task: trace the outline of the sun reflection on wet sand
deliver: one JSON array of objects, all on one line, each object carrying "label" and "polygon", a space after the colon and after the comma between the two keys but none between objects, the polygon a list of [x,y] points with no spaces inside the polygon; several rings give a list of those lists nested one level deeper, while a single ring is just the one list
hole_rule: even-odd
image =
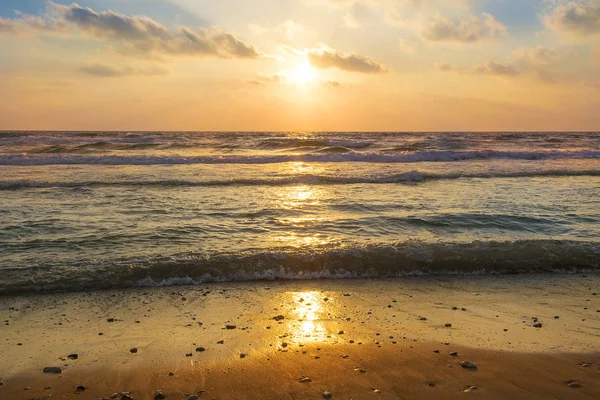
[{"label": "sun reflection on wet sand", "polygon": [[289,292],[285,295],[289,300],[290,308],[290,338],[300,343],[317,342],[326,342],[336,340],[335,336],[331,334],[331,329],[326,328],[330,324],[329,313],[329,306],[326,305],[329,299],[320,292],[314,291],[307,291],[305,292]]}]

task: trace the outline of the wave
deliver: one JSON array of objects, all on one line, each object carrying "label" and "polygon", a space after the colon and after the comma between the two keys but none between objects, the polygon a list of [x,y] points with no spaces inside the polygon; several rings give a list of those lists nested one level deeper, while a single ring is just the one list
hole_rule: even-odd
[{"label": "wave", "polygon": [[142,259],[106,261],[97,264],[80,262],[72,266],[63,264],[2,268],[3,279],[0,283],[0,294],[9,294],[30,292],[90,290],[142,286],[163,286],[179,284],[197,284],[214,282],[287,279],[330,279],[378,277],[385,278],[415,275],[484,274],[542,273],[578,271],[597,271],[600,267],[600,243],[552,240],[528,240],[509,242],[433,243],[412,240],[389,244],[357,245],[341,248],[315,248],[308,250],[286,249],[252,253],[216,254],[191,253]]},{"label": "wave", "polygon": [[423,173],[415,170],[409,172],[379,177],[345,177],[325,175],[315,175],[311,174],[277,178],[238,179],[224,180],[208,180],[204,181],[190,180],[151,180],[145,181],[123,180],[102,180],[55,182],[23,180],[0,181],[0,190],[12,190],[42,188],[79,188],[99,186],[117,187],[122,186],[177,187],[216,187],[239,186],[268,186],[307,185],[336,185],[359,184],[414,184],[429,181],[441,180],[474,179],[519,178],[556,177],[600,176],[600,170],[559,170],[506,172],[446,173],[447,174]]},{"label": "wave", "polygon": [[431,151],[388,153],[365,153],[353,152],[342,154],[325,154],[269,155],[255,155],[197,156],[193,157],[179,156],[123,156],[111,155],[97,156],[41,154],[36,155],[14,154],[0,156],[0,165],[30,166],[35,165],[170,165],[193,164],[263,164],[293,162],[327,162],[331,163],[354,162],[389,163],[444,162],[450,162],[483,159],[500,159],[536,160],[566,158],[572,159],[591,158],[600,158],[600,151],[594,150],[566,151],[505,151],[483,150],[481,151]]},{"label": "wave", "polygon": [[304,138],[282,137],[270,138],[262,141],[259,146],[263,148],[286,149],[309,147],[307,148],[320,147],[342,147],[356,149],[363,149],[371,146],[376,143],[373,141],[336,139],[314,138]]},{"label": "wave", "polygon": [[380,177],[345,177],[325,175],[303,175],[281,178],[210,180],[204,181],[182,180],[159,180],[141,181],[121,180],[66,182],[51,182],[24,180],[0,181],[0,190],[38,189],[55,188],[79,188],[99,186],[138,186],[161,187],[213,187],[236,186],[276,186],[299,185],[318,185],[387,184],[396,184],[401,183],[412,184],[435,180],[519,178],[554,177],[600,176],[600,170],[551,170],[547,171],[516,172],[458,173],[437,174],[414,171]]}]

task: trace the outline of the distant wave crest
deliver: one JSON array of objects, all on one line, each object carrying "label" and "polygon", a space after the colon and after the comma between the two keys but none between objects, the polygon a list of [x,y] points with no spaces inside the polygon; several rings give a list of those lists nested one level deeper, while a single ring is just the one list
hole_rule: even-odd
[{"label": "distant wave crest", "polygon": [[233,155],[211,156],[155,156],[81,155],[37,154],[33,155],[21,154],[0,155],[0,165],[30,166],[35,165],[157,165],[198,164],[266,164],[290,162],[328,162],[332,163],[355,162],[390,163],[445,162],[485,159],[500,159],[536,160],[566,158],[600,158],[600,151],[592,150],[568,151],[507,151],[484,150],[480,151],[428,151],[406,152],[367,152],[323,153],[275,155]]},{"label": "distant wave crest", "polygon": [[21,180],[0,181],[0,190],[13,190],[37,188],[76,188],[100,186],[138,186],[161,187],[215,187],[238,186],[279,186],[308,184],[313,185],[377,184],[414,184],[427,181],[442,180],[451,180],[465,178],[492,179],[497,178],[558,177],[581,176],[600,176],[600,170],[559,170],[526,171],[508,172],[462,172],[441,174],[420,172],[415,170],[409,172],[385,176],[346,176],[316,175],[310,174],[277,178],[238,179],[222,180],[207,180],[203,181],[189,180],[106,180],[74,181],[60,182]]}]

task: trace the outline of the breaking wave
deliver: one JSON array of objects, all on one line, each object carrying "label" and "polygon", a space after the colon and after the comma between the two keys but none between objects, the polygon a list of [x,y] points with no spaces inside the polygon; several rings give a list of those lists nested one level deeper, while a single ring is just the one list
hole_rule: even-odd
[{"label": "breaking wave", "polygon": [[509,242],[433,243],[411,240],[392,244],[359,245],[337,248],[314,248],[307,250],[284,249],[254,253],[214,254],[190,253],[144,259],[118,260],[98,264],[82,262],[75,266],[46,264],[37,266],[14,266],[3,269],[4,278],[0,283],[0,294],[57,291],[72,291],[147,286],[160,286],[214,282],[265,280],[330,279],[359,278],[389,278],[416,275],[503,274],[596,271],[600,266],[600,243],[556,240],[526,240]]}]

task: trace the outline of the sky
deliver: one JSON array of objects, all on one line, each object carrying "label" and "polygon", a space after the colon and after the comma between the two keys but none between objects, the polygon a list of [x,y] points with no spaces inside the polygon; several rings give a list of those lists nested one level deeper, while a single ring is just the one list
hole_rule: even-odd
[{"label": "sky", "polygon": [[57,0],[1,0],[0,9],[0,130],[102,130],[325,131],[600,131],[600,0],[81,0],[76,3]]}]

